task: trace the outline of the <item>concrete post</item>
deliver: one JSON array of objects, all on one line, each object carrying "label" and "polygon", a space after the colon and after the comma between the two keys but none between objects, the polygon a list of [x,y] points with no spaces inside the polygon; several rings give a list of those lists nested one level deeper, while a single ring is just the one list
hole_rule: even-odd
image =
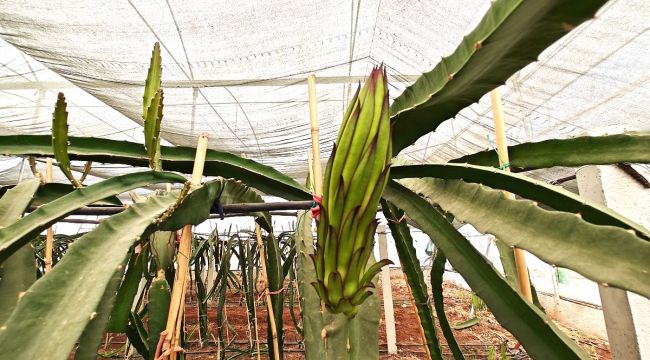
[{"label": "concrete post", "polygon": [[[650,360],[650,300],[635,294],[618,289],[598,285],[603,309],[603,313],[613,360]],[[580,195],[586,199],[606,206],[618,212],[628,218],[650,229],[650,189],[645,189],[635,180],[618,167],[611,165],[609,166],[589,166],[579,169],[576,173]]]},{"label": "concrete post", "polygon": [[[392,284],[390,278],[390,270],[389,266],[384,266],[381,271],[382,289],[384,308],[385,325],[386,329],[387,345],[388,354],[397,354],[396,335],[392,291]],[[388,258],[386,231],[385,225],[378,225],[377,232],[378,234],[380,259],[384,259]]]}]

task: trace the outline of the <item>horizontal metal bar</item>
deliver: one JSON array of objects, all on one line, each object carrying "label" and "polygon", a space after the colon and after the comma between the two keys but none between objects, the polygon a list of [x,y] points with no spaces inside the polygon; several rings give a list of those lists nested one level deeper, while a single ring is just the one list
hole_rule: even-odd
[{"label": "horizontal metal bar", "polygon": [[[100,219],[86,219],[70,218],[66,218],[58,221],[60,223],[90,224],[99,224]],[[298,212],[292,211],[294,212],[288,211],[271,211],[270,215],[275,216],[279,216],[296,217]],[[226,218],[235,217],[250,216],[249,213],[229,213],[224,215]],[[220,218],[220,214],[211,214],[208,219],[216,219]]]},{"label": "horizontal metal bar", "polygon": [[[312,201],[287,201],[283,202],[253,203],[228,204],[223,206],[224,214],[238,214],[236,216],[241,216],[248,212],[271,211],[294,210],[305,210],[310,209],[312,205]],[[122,206],[89,206],[78,209],[69,215],[85,215],[104,216],[117,214],[126,208]],[[36,210],[36,208],[31,208],[30,211]],[[219,214],[213,214],[217,216]]]},{"label": "horizontal metal bar", "polygon": [[[226,87],[244,87],[267,86],[277,86],[282,87],[300,85],[305,85],[307,77],[291,77],[287,78],[253,79],[233,79],[229,80],[225,79],[187,80],[173,80],[163,81],[163,88],[203,88]],[[20,81],[16,82],[9,82],[0,84],[0,90],[44,89],[57,89],[55,90],[77,87],[73,84],[66,81]],[[90,84],[92,88],[117,88],[144,87],[144,82],[140,80],[125,80],[119,81],[93,80]],[[349,76],[323,76],[315,78],[318,84],[342,84],[362,82],[366,80],[366,76],[353,75]],[[389,76],[390,83],[412,83],[422,75],[400,75],[398,76]]]}]

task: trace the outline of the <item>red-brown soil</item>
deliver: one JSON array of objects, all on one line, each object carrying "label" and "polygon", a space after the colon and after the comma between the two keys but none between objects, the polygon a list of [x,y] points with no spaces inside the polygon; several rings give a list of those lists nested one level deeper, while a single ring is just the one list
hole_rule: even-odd
[{"label": "red-brown soil", "polygon": [[[400,270],[393,270],[391,275],[397,338],[398,354],[387,355],[385,328],[382,310],[379,332],[380,359],[428,359],[416,311],[412,304],[410,293]],[[509,359],[529,359],[524,350],[518,347],[517,342],[510,333],[501,327],[488,310],[478,311],[479,323],[464,330],[454,330],[455,338],[460,345],[467,359],[487,359],[490,348],[495,348],[498,355],[500,346],[506,346]],[[186,304],[186,329],[189,345],[186,358],[199,360],[208,359],[219,359],[216,344],[216,303],[210,303],[208,308],[209,328],[211,334],[209,346],[200,348],[198,338],[198,316],[195,296],[190,296]],[[247,349],[249,345],[249,336],[247,316],[240,294],[228,291],[226,307],[226,315],[231,328],[226,336],[231,348]],[[445,283],[444,288],[446,314],[451,324],[459,323],[468,319],[471,305],[471,293],[454,285]],[[304,353],[301,347],[301,338],[295,328],[286,306],[283,318],[283,329],[285,338],[285,360],[304,359]],[[559,326],[591,354],[592,359],[605,360],[611,359],[607,341],[582,335],[572,329]],[[266,308],[262,301],[258,301],[257,313],[258,333],[261,349],[266,348]],[[103,348],[108,352],[112,349],[124,348],[124,336],[109,337],[109,344]],[[452,359],[443,336],[438,330],[443,352],[448,358]],[[247,353],[236,358],[237,352],[229,351],[226,358],[251,359]],[[296,304],[295,314],[299,321],[300,315]],[[123,357],[125,351],[121,351],[114,357]],[[381,283],[377,292],[382,296]],[[269,358],[263,354],[262,359]]]}]

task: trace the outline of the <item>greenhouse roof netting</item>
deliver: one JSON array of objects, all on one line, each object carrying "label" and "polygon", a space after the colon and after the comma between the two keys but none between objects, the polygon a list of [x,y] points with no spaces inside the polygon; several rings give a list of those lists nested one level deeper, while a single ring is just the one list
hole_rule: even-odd
[{"label": "greenhouse roof netting", "polygon": [[[262,1],[232,2],[131,0],[120,2],[26,0],[1,2],[0,15],[0,132],[4,134],[49,134],[56,93],[63,90],[68,101],[70,134],[142,142],[142,93],[153,42],[161,42],[165,98],[162,144],[193,146],[201,132],[208,132],[210,148],[234,153],[267,164],[297,179],[305,178],[310,140],[306,75],[316,73],[322,157],[328,157],[346,106],[357,85],[375,64],[384,63],[388,70],[391,100],[395,98],[422,73],[431,70],[440,59],[453,51],[464,35],[473,29],[491,4],[489,0],[464,0],[436,2],[402,1]],[[509,144],[553,138],[565,138],[601,131],[650,130],[648,120],[650,89],[650,2],[643,0],[609,1],[598,13],[596,18],[583,24],[541,54],[540,59],[512,76],[502,89]],[[489,95],[399,154],[404,160],[419,162],[442,161],[489,148],[493,129]],[[15,183],[21,161],[0,158],[0,182]],[[122,166],[94,166],[93,174],[100,177],[129,170]],[[536,172],[536,176],[551,181],[563,171]]]}]

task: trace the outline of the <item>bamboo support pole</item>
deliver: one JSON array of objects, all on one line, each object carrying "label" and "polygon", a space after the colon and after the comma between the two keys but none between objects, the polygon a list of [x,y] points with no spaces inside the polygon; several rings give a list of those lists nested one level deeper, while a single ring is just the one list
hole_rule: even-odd
[{"label": "bamboo support pole", "polygon": [[[313,192],[315,196],[322,197],[323,183],[322,167],[320,153],[318,115],[317,111],[316,82],[315,74],[310,74],[307,79],[308,87],[308,94],[310,114],[310,123],[312,146],[312,156],[308,158],[308,167],[313,186],[314,187]],[[324,313],[324,302],[321,301],[320,311],[322,316]],[[312,216],[312,212],[308,212],[308,216]]]},{"label": "bamboo support pole", "polygon": [[[46,240],[45,247],[45,270],[44,268],[45,273],[49,272],[52,268],[53,246],[53,229],[51,225],[47,230]],[[46,177],[45,182],[50,184],[53,180],[53,167],[51,158],[47,158],[46,165]]]},{"label": "bamboo support pole", "polygon": [[[167,321],[165,341],[163,345],[163,360],[171,359],[175,360],[177,352],[183,316],[184,316],[184,304],[187,288],[191,250],[192,236],[192,229],[191,225],[186,225],[182,230],[177,257],[177,266],[172,293]],[[207,149],[208,138],[206,133],[202,133],[198,140],[194,164],[191,181],[192,188],[199,186],[201,182]]]},{"label": "bamboo support pole", "polygon": [[322,196],[322,192],[323,180],[321,159],[320,155],[319,136],[319,129],[318,120],[316,91],[315,87],[316,83],[316,79],[314,74],[310,74],[307,80],[308,86],[311,132],[313,163],[313,174],[314,192],[316,196]]},{"label": "bamboo support pole", "polygon": [[314,184],[313,163],[313,154],[312,152],[308,152],[308,168],[309,182],[307,185],[307,190],[309,191],[314,192],[315,188]]},{"label": "bamboo support pole", "polygon": [[[183,321],[185,313],[184,312],[184,307],[186,295],[186,289],[184,289],[181,294],[180,307],[178,310],[178,315],[176,319],[175,328],[175,332],[171,338],[170,349],[170,354],[169,359],[174,360],[177,358],[177,350],[180,346],[179,342],[180,340]],[[187,283],[187,279],[186,277],[185,283]]]},{"label": "bamboo support pole", "polygon": [[[509,156],[507,146],[507,141],[503,117],[502,102],[501,96],[498,87],[491,91],[492,106],[496,137],[499,164],[506,172],[510,172],[509,161]],[[522,294],[528,301],[532,303],[532,294],[527,265],[525,257],[525,253],[521,248],[513,248],[519,286]],[[513,194],[504,191],[506,198],[515,199]]]},{"label": "bamboo support pole", "polygon": [[28,159],[29,165],[33,175],[35,176],[33,177],[39,178],[43,184],[44,180],[41,172],[37,170],[36,165],[36,158],[33,156],[29,156]]},{"label": "bamboo support pole", "polygon": [[269,318],[269,325],[271,329],[272,338],[274,351],[274,359],[279,360],[279,347],[277,335],[277,330],[275,322],[275,316],[272,304],[270,291],[268,285],[268,276],[266,268],[266,262],[263,243],[262,240],[260,226],[256,223],[256,236],[259,255],[261,265],[262,277],[264,284],[264,289],[265,297],[267,305],[267,310]]},{"label": "bamboo support pole", "polygon": [[253,307],[254,319],[255,341],[256,345],[257,357],[258,360],[261,360],[260,346],[259,335],[259,331],[257,317],[256,306]]}]

